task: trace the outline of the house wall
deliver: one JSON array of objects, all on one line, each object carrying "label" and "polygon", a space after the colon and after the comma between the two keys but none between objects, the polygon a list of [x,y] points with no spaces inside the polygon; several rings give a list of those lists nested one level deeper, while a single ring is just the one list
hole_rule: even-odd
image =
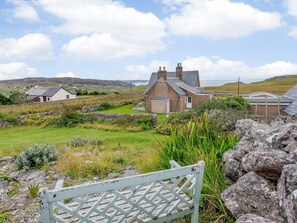
[{"label": "house wall", "polygon": [[151,100],[151,108],[152,112],[157,113],[169,113],[170,111],[170,99],[168,98],[169,99],[157,100],[159,99],[155,100]]},{"label": "house wall", "polygon": [[[76,95],[73,95],[68,92],[62,88],[57,92],[51,97],[50,96],[50,101],[66,100],[71,99],[75,99],[76,97]],[[68,95],[69,95],[69,98],[65,97]]]},{"label": "house wall", "polygon": [[[193,97],[192,98],[192,107],[194,108],[196,107],[201,103],[205,101],[211,100],[212,98],[212,94],[201,94],[197,95],[191,92],[187,92],[187,96]],[[186,100],[185,103],[186,105]]]},{"label": "house wall", "polygon": [[166,82],[160,81],[162,82],[157,82],[150,90],[146,95],[145,98],[145,109],[148,111],[152,111],[151,104],[151,100],[156,97],[169,97],[170,99],[170,112],[175,112],[182,111],[185,107],[185,96],[179,96],[171,87],[170,88]]}]

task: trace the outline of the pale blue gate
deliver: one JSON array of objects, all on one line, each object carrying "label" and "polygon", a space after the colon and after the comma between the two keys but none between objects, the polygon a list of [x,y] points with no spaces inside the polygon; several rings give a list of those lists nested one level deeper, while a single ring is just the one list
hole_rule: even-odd
[{"label": "pale blue gate", "polygon": [[112,222],[163,222],[178,218],[192,213],[192,223],[198,223],[198,218],[199,200],[201,191],[204,171],[204,162],[200,160],[199,164],[182,167],[174,161],[170,161],[172,169],[134,176],[95,183],[75,186],[63,188],[63,182],[59,180],[54,190],[49,190],[45,188],[39,190],[42,221],[44,223],[52,223],[57,222],[61,223],[70,222],[86,222],[88,223],[101,222],[107,223]]}]

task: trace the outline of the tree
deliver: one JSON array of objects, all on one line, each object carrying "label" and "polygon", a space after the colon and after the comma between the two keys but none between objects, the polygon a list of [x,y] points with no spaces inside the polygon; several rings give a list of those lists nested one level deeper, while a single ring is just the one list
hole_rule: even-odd
[{"label": "tree", "polygon": [[6,97],[2,94],[0,92],[0,105],[7,105],[12,104],[12,103],[11,99]]}]

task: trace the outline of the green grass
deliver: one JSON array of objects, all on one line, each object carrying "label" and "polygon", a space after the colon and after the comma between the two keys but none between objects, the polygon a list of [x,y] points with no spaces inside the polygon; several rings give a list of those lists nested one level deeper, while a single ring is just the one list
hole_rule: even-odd
[{"label": "green grass", "polygon": [[159,162],[162,168],[170,168],[169,160],[176,160],[181,166],[193,164],[200,160],[204,160],[206,165],[205,170],[203,185],[200,202],[200,213],[201,211],[200,220],[202,222],[229,222],[233,220],[232,217],[224,205],[220,196],[221,193],[227,186],[224,180],[224,177],[221,171],[222,159],[223,154],[238,142],[238,138],[232,135],[233,134],[219,133],[214,131],[210,128],[206,115],[200,119],[191,121],[185,126],[178,129],[164,141]]},{"label": "green grass", "polygon": [[[281,76],[268,79],[263,81],[251,83],[249,84],[240,84],[240,93],[242,94],[246,94],[259,91],[264,92],[262,91],[278,94],[282,94],[286,92],[297,84],[297,75],[290,75],[286,76]],[[209,87],[205,87],[206,92],[207,91],[213,92],[228,93],[237,94],[237,83],[229,83],[231,84],[226,84],[221,86]]]},{"label": "green grass", "polygon": [[98,129],[91,129],[75,127],[76,128],[41,128],[32,126],[28,127],[24,126],[19,127],[4,128],[0,129],[0,156],[15,154],[19,153],[23,147],[31,146],[35,144],[48,143],[56,146],[60,146],[66,143],[70,139],[76,136],[87,137],[85,136],[95,137],[100,139],[110,146],[116,146],[120,145],[130,147],[132,146],[136,148],[153,148],[157,146],[156,139],[160,139],[164,137],[152,131],[130,132],[123,131],[111,132]]},{"label": "green grass", "polygon": [[[131,104],[127,105],[126,105],[111,109],[103,111],[98,112],[100,113],[113,114],[152,114],[152,113],[145,111],[140,111],[134,110],[132,109],[133,105]],[[166,114],[157,114],[158,122],[158,124],[163,123],[166,119]]]}]

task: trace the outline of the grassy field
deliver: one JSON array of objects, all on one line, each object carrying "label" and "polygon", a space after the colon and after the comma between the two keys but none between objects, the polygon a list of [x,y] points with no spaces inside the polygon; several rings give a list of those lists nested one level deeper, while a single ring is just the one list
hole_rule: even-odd
[{"label": "grassy field", "polygon": [[99,138],[105,142],[111,147],[120,145],[125,147],[128,146],[132,146],[136,148],[153,148],[157,146],[156,139],[160,140],[164,137],[152,131],[131,132],[125,131],[105,131],[98,129],[78,128],[80,127],[70,128],[42,128],[31,126],[29,127],[23,126],[19,127],[4,128],[0,129],[0,155],[9,155],[19,153],[22,149],[24,147],[46,142],[58,146],[62,146],[67,140],[76,136],[86,136],[95,137]]},{"label": "grassy field", "polygon": [[[100,113],[115,114],[150,114],[150,112],[142,111],[133,110],[132,107],[134,106],[131,104],[129,105],[122,106],[112,109],[98,112]],[[159,123],[161,123],[165,121],[166,119],[166,114],[157,114],[158,122]]]},{"label": "grassy field", "polygon": [[[297,84],[297,75],[290,75],[292,76],[277,77],[265,80],[266,81],[256,82],[248,84],[241,83],[240,86],[240,94],[246,94],[259,91],[263,92],[268,92],[278,94],[282,94],[286,92]],[[237,83],[232,83],[230,84],[226,84],[221,86],[209,87],[205,87],[205,90],[209,92],[237,94]]]},{"label": "grassy field", "polygon": [[[95,167],[99,170],[105,166],[109,166],[111,168],[118,166],[119,161],[121,165],[132,165],[141,172],[149,172],[155,169],[155,159],[157,159],[160,148],[160,144],[166,137],[156,133],[155,131],[142,131],[138,132],[118,131],[106,131],[98,129],[92,129],[78,127],[72,128],[51,128],[25,127],[15,127],[0,129],[0,156],[16,155],[20,153],[24,147],[29,147],[38,144],[47,143],[58,147],[58,151],[66,149],[67,153],[63,153],[66,159],[59,159],[58,167],[60,171],[70,175],[81,176],[82,173],[88,173],[89,169],[94,169]],[[68,140],[78,136],[81,137],[91,136],[89,137],[97,138],[103,141],[103,145],[95,148],[84,147],[78,148],[70,148],[64,145]],[[87,155],[92,151],[91,157],[85,157],[79,158],[75,156],[76,151]],[[85,166],[84,161],[90,159],[94,162],[94,166]],[[108,170],[105,170],[105,174],[109,173],[112,169]]]},{"label": "grassy field", "polygon": [[125,100],[131,100],[136,99],[142,97],[140,95],[130,94],[122,94],[118,95],[111,95],[99,96],[87,98],[80,98],[73,100],[55,102],[39,103],[31,103],[18,105],[8,106],[9,105],[4,106],[0,106],[0,113],[16,115],[22,115],[35,113],[42,112],[52,111],[64,109],[65,107],[74,108],[81,108],[82,106],[89,105],[94,105],[99,104],[105,102],[113,102]]}]

